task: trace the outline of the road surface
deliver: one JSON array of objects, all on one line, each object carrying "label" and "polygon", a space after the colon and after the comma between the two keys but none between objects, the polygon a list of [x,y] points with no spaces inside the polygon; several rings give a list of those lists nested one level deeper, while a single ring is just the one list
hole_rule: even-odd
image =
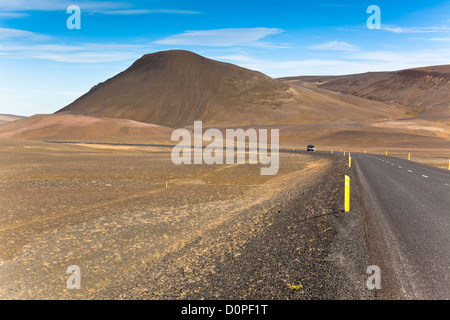
[{"label": "road surface", "polygon": [[365,154],[352,154],[352,165],[356,171],[365,209],[368,244],[374,264],[380,264],[382,271],[381,278],[386,297],[394,297],[404,299],[450,299],[450,172],[399,158]]}]

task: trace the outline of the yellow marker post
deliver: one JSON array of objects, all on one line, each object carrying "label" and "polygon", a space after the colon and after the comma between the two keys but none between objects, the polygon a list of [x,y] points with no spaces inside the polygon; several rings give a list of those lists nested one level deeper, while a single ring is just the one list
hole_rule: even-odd
[{"label": "yellow marker post", "polygon": [[345,212],[349,212],[350,210],[350,177],[346,175],[345,176]]},{"label": "yellow marker post", "polygon": [[333,154],[333,150],[331,150],[331,154]]},{"label": "yellow marker post", "polygon": [[349,156],[349,169],[351,166],[351,156]]},{"label": "yellow marker post", "polygon": [[388,156],[388,152],[386,150],[386,156]]},{"label": "yellow marker post", "polygon": [[364,148],[364,154],[366,154],[366,150]]},{"label": "yellow marker post", "polygon": [[450,171],[450,159],[449,162],[449,168],[448,168]]},{"label": "yellow marker post", "polygon": [[409,152],[408,156],[408,160],[411,160],[411,156]]},{"label": "yellow marker post", "polygon": [[343,154],[345,157],[345,152],[346,154],[345,150]]}]

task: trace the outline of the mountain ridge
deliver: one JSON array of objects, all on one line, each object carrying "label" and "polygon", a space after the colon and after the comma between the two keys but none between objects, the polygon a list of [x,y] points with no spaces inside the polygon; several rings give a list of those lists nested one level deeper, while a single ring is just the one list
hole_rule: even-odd
[{"label": "mountain ridge", "polygon": [[304,86],[311,88],[320,88],[369,99],[375,101],[379,101],[389,103],[394,103],[412,108],[412,114],[424,118],[434,118],[438,119],[443,116],[450,118],[450,65],[440,65],[417,68],[413,68],[389,72],[370,72],[358,74],[339,76],[305,76],[280,78],[279,80],[295,85]]}]

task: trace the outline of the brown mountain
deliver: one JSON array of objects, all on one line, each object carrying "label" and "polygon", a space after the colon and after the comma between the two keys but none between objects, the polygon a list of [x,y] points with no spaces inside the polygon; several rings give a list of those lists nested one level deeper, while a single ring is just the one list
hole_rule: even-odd
[{"label": "brown mountain", "polygon": [[380,102],[374,105],[365,103],[363,98],[358,101],[328,96],[308,89],[297,87],[269,77],[261,73],[229,64],[208,59],[188,51],[176,50],[153,53],[145,55],[125,71],[108,80],[93,87],[89,92],[58,112],[59,113],[74,114],[97,117],[121,118],[172,127],[180,127],[192,125],[194,120],[202,120],[206,126],[232,126],[305,123],[325,122],[349,119],[356,121],[391,119],[405,115],[408,110]]},{"label": "brown mountain", "polygon": [[411,113],[421,118],[436,119],[441,119],[445,117],[450,121],[450,65],[444,65],[440,66],[436,66],[403,70],[392,72],[372,72],[345,76],[329,77],[293,77],[280,79],[286,82],[297,85],[321,88],[361,97],[376,101],[380,101],[391,104],[397,104],[407,106],[412,108]]}]

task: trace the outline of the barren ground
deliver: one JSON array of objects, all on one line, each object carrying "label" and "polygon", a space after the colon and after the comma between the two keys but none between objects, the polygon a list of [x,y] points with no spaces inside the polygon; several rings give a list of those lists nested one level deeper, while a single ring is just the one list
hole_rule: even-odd
[{"label": "barren ground", "polygon": [[[367,261],[362,223],[357,210],[351,215],[341,215],[340,184],[346,161],[326,155],[296,154],[281,154],[279,174],[273,177],[260,175],[260,165],[206,165],[174,166],[170,159],[170,149],[159,148],[67,145],[0,139],[0,170],[0,299],[166,299],[201,298],[220,299],[227,298],[246,299],[369,298],[370,294],[364,288],[364,274]],[[66,268],[75,264],[81,268],[82,290],[68,290]]]}]

